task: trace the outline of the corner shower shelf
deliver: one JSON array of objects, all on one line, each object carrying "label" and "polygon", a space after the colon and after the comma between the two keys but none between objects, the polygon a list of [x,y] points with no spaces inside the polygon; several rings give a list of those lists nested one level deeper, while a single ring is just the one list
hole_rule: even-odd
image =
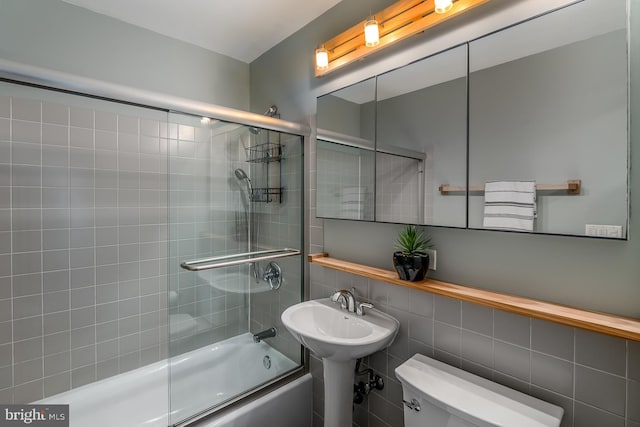
[{"label": "corner shower shelf", "polygon": [[283,157],[283,147],[280,143],[278,133],[278,142],[266,142],[252,145],[246,148],[247,162],[255,164],[264,164],[262,169],[265,173],[266,181],[261,182],[267,186],[259,188],[253,188],[249,197],[250,201],[254,203],[270,203],[277,200],[278,203],[282,203],[282,198],[283,188],[280,186],[275,186],[269,185],[270,178],[269,171],[270,163],[279,162],[273,167],[279,167],[276,174],[279,178],[278,183],[282,183],[281,164]]},{"label": "corner shower shelf", "polygon": [[517,314],[531,317],[635,341],[640,341],[640,319],[628,318],[609,314],[590,311],[548,302],[470,287],[429,279],[418,282],[411,282],[400,280],[396,272],[328,257],[328,254],[321,253],[309,255],[308,259],[310,263],[388,283],[402,286],[493,308]]},{"label": "corner shower shelf", "polygon": [[253,188],[250,197],[251,202],[256,202],[269,203],[274,201],[274,198],[277,198],[277,200],[280,204],[282,201],[282,194],[283,190],[280,186],[280,188],[270,187],[272,188]]},{"label": "corner shower shelf", "polygon": [[247,154],[247,161],[251,163],[269,163],[273,162],[280,161],[282,157],[282,147],[279,143],[267,142],[246,148]]}]

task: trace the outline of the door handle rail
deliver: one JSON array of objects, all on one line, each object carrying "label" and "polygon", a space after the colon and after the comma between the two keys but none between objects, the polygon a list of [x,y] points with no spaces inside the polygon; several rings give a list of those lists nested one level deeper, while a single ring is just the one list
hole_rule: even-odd
[{"label": "door handle rail", "polygon": [[184,261],[180,265],[182,268],[190,271],[199,271],[245,264],[298,255],[300,255],[300,250],[289,248],[275,249],[220,256]]}]

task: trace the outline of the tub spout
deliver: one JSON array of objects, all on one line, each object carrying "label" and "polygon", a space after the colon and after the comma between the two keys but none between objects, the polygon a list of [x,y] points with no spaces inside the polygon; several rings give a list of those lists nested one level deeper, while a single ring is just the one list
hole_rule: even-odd
[{"label": "tub spout", "polygon": [[256,344],[260,342],[266,338],[275,337],[277,334],[277,328],[273,327],[266,330],[259,332],[258,333],[253,335],[253,340]]}]

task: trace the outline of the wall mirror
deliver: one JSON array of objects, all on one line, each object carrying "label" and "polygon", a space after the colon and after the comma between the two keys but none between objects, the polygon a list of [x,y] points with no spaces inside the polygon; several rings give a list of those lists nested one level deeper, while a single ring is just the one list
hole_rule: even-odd
[{"label": "wall mirror", "polygon": [[438,188],[443,183],[459,186],[466,186],[467,116],[467,45],[462,45],[429,57],[379,76],[377,81],[376,154],[376,221],[466,227],[466,199],[462,197],[447,197],[440,194]]},{"label": "wall mirror", "polygon": [[317,182],[316,200],[317,200],[317,217],[374,221],[375,185],[375,96],[376,88],[375,77],[320,97],[317,102],[317,148],[316,152]]},{"label": "wall mirror", "polygon": [[[469,195],[469,227],[488,228],[509,224],[509,213],[528,215],[531,210],[510,212],[511,205],[488,212],[489,198],[495,197],[495,193],[482,191],[482,184],[491,181],[535,181],[535,212],[530,231],[541,233],[600,236],[625,239],[627,226],[628,86],[626,0],[614,0],[605,2],[588,1],[576,4],[482,38],[470,43],[469,106],[469,183],[471,191]],[[580,183],[579,191],[571,192],[571,181]],[[510,196],[505,196],[505,205],[510,205]],[[503,186],[499,191],[512,189]]]},{"label": "wall mirror", "polygon": [[[482,229],[507,229],[526,232],[626,239],[628,220],[629,126],[627,0],[598,1],[584,0],[490,34],[342,90],[318,98],[318,128],[339,134],[318,145],[318,216]],[[514,196],[518,192],[526,193],[525,201]],[[375,161],[370,155],[375,140]]]}]

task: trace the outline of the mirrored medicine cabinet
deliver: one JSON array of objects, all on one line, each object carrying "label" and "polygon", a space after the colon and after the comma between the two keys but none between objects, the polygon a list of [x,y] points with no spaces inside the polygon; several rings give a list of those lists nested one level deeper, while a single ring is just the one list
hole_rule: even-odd
[{"label": "mirrored medicine cabinet", "polygon": [[484,229],[485,183],[493,181],[535,181],[535,206],[534,233],[605,237],[626,239],[628,221],[629,105],[627,0],[600,1],[585,0],[506,28],[334,92],[317,98],[317,217],[479,229]]}]

